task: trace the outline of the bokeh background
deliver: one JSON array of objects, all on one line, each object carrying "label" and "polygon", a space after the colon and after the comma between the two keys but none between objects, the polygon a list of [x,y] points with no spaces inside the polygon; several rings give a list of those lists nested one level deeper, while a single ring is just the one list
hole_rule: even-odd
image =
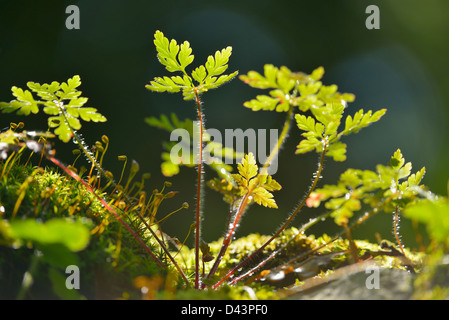
[{"label": "bokeh background", "polygon": [[[326,84],[338,84],[340,91],[355,93],[356,101],[349,106],[348,113],[352,114],[360,108],[376,110],[387,107],[388,112],[380,122],[344,140],[348,145],[347,162],[337,163],[327,160],[322,183],[333,183],[346,168],[374,169],[377,163],[386,164],[395,150],[400,147],[407,161],[412,161],[414,172],[426,165],[427,171],[424,182],[435,192],[446,196],[449,174],[448,125],[449,101],[449,2],[445,0],[420,0],[368,1],[360,0],[282,1],[184,1],[116,0],[46,1],[0,0],[0,101],[11,101],[11,86],[26,87],[26,81],[41,82],[64,81],[76,74],[81,75],[83,96],[90,98],[87,106],[95,107],[108,118],[108,122],[92,125],[84,122],[82,131],[87,142],[92,144],[104,134],[109,136],[111,144],[104,166],[119,176],[121,168],[116,156],[124,154],[140,163],[141,173],[150,172],[153,176],[147,183],[147,192],[161,187],[165,180],[171,181],[179,194],[167,201],[159,213],[163,215],[179,207],[186,200],[191,206],[171,217],[163,226],[164,231],[181,239],[187,234],[194,215],[196,170],[185,168],[175,177],[167,179],[160,172],[162,141],[168,139],[168,134],[146,125],[143,118],[174,112],[181,118],[196,118],[195,104],[181,100],[183,96],[148,92],[144,86],[156,76],[166,75],[167,71],[158,63],[152,39],[155,30],[162,30],[167,37],[190,42],[195,56],[194,66],[204,63],[208,55],[227,46],[233,47],[229,70],[245,74],[250,70],[262,71],[264,64],[284,65],[295,71],[309,72],[321,65],[327,70],[322,81]],[[275,177],[283,187],[275,196],[280,209],[274,210],[253,206],[243,220],[238,236],[252,232],[271,233],[283,221],[305,193],[317,164],[317,154],[294,155],[295,147],[300,141],[300,131],[294,126],[279,158],[279,170]],[[280,128],[285,115],[260,111],[256,113],[243,107],[243,103],[261,92],[236,80],[203,96],[207,127],[221,130],[239,128]],[[226,224],[227,207],[218,194],[205,189],[203,236],[207,242],[222,236]],[[381,213],[357,230],[355,237],[373,239],[376,232],[384,238],[392,239],[392,215]],[[46,130],[46,118],[36,114],[25,119],[0,113],[0,125],[3,129],[12,121],[24,121],[29,130]],[[65,28],[66,7],[71,4],[79,6],[81,22],[79,31]],[[372,3],[380,8],[380,30],[369,30],[364,26],[368,15],[365,10]],[[410,222],[403,218],[401,231],[405,245],[415,246],[415,234]],[[59,142],[57,146],[57,157],[71,164],[73,144],[65,145]],[[295,226],[320,213],[322,209],[306,209],[294,222]],[[312,231],[318,234],[336,232],[331,220],[318,225]],[[212,172],[206,171],[206,179],[212,177]]]}]

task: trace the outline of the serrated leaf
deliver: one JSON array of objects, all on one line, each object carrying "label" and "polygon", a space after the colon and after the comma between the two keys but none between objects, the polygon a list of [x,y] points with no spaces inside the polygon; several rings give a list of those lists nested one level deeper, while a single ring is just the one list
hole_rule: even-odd
[{"label": "serrated leaf", "polygon": [[162,77],[157,77],[153,80],[155,81],[150,81],[150,85],[146,85],[146,88],[153,91],[160,92],[171,92],[173,93],[181,91],[181,87],[177,84],[170,78],[166,76]]},{"label": "serrated leaf", "polygon": [[232,54],[232,47],[228,46],[227,48],[223,49],[220,51],[216,51],[215,55],[213,56],[209,56],[205,65],[206,68],[208,73],[208,77],[216,76],[222,74],[228,67],[227,63],[228,63],[230,55]]},{"label": "serrated leaf", "polygon": [[34,100],[34,99],[30,91],[19,88],[13,86],[12,91],[13,95],[18,99],[10,102],[8,105],[3,105],[2,112],[8,113],[16,111],[18,115],[28,115],[31,113],[35,114],[39,112],[38,102]]},{"label": "serrated leaf", "polygon": [[195,79],[198,83],[202,84],[205,79],[207,75],[206,68],[202,65],[198,67],[193,71],[192,70],[192,75],[193,79]]},{"label": "serrated leaf", "polygon": [[79,108],[78,111],[81,118],[85,121],[101,122],[105,122],[107,119],[101,114],[97,112],[97,109],[93,108]]},{"label": "serrated leaf", "polygon": [[252,109],[253,111],[266,110],[270,111],[274,110],[279,103],[280,99],[271,97],[264,95],[258,95],[256,98],[246,102],[243,105],[248,108]]},{"label": "serrated leaf", "polygon": [[312,133],[314,137],[322,137],[322,136],[324,129],[324,125],[320,123],[316,123],[316,122],[314,118],[310,116],[306,117],[306,116],[300,114],[296,114],[295,117],[297,124],[298,128],[304,131]]},{"label": "serrated leaf", "polygon": [[178,57],[180,64],[182,69],[185,69],[185,67],[192,63],[194,59],[194,56],[190,53],[192,53],[192,50],[188,41],[184,41],[184,42],[180,47],[180,51]]},{"label": "serrated leaf", "polygon": [[[14,87],[12,89],[13,94],[17,99],[8,104],[1,102],[0,107],[2,112],[12,112],[16,110],[17,114],[27,115],[32,112],[35,113],[39,112],[38,104],[44,104],[43,112],[52,116],[48,118],[48,124],[50,128],[56,128],[55,133],[63,142],[69,142],[73,134],[72,130],[79,130],[81,127],[80,117],[85,121],[103,122],[107,119],[94,108],[86,108],[82,106],[89,100],[80,96],[81,92],[76,89],[81,85],[81,78],[76,75],[61,84],[55,81],[50,84],[41,84],[33,82],[28,82],[28,87],[34,92],[41,97],[45,101],[36,101],[30,91]],[[65,105],[63,100],[71,100]]]},{"label": "serrated leaf", "polygon": [[257,175],[258,171],[258,167],[256,163],[255,159],[252,153],[248,153],[237,166],[239,174],[243,177],[248,181]]},{"label": "serrated leaf", "polygon": [[414,186],[418,186],[420,183],[425,174],[425,168],[424,166],[421,170],[416,173],[409,176],[408,179],[408,185],[413,187]]},{"label": "serrated leaf", "polygon": [[264,188],[262,187],[258,187],[253,190],[252,195],[253,200],[258,204],[266,207],[273,208],[278,208],[278,207],[274,199],[272,194]]},{"label": "serrated leaf", "polygon": [[397,149],[394,153],[392,157],[390,159],[390,166],[395,169],[399,169],[404,165],[405,161],[401,152],[400,149]]},{"label": "serrated leaf", "polygon": [[262,89],[274,88],[278,88],[278,85],[276,81],[277,77],[277,74],[279,70],[278,68],[271,64],[265,64],[264,67],[264,77],[259,73],[255,71],[249,71],[247,75],[240,76],[241,80],[252,87]]},{"label": "serrated leaf", "polygon": [[228,75],[223,75],[218,78],[218,79],[214,77],[205,79],[205,84],[204,86],[200,86],[200,90],[202,90],[206,89],[206,91],[210,89],[214,89],[231,80],[238,74],[238,71],[236,71]]},{"label": "serrated leaf", "polygon": [[184,70],[177,60],[177,56],[180,49],[178,43],[173,39],[170,41],[166,38],[162,32],[158,30],[155,32],[154,39],[154,43],[156,47],[157,52],[158,52],[157,56],[161,64],[165,66],[167,70],[171,72],[180,71]]},{"label": "serrated leaf", "polygon": [[239,174],[233,174],[232,176],[237,184],[240,188],[240,196],[248,195],[250,201],[254,201],[260,205],[272,208],[277,208],[277,206],[270,191],[280,190],[281,188],[280,184],[268,175],[258,175],[258,167],[252,153],[246,154],[238,166]]},{"label": "serrated leaf", "polygon": [[40,85],[39,83],[29,82],[27,84],[28,88],[29,88],[34,92],[36,92],[38,96],[45,100],[50,100],[57,99],[57,97],[55,93],[60,89],[60,85],[58,82],[54,81],[49,85],[50,84],[46,84]]},{"label": "serrated leaf", "polygon": [[[261,180],[260,183],[263,187],[269,191],[277,191],[282,189],[280,188],[282,188],[280,184],[270,176],[269,175],[264,178],[264,179],[263,183]],[[260,177],[262,177],[261,175]]]},{"label": "serrated leaf", "polygon": [[80,76],[76,75],[75,76],[69,79],[68,79],[67,83],[62,83],[60,87],[62,90],[62,92],[60,91],[55,94],[58,95],[61,100],[69,100],[74,99],[80,96],[81,92],[75,89],[81,85],[81,81]]},{"label": "serrated leaf", "polygon": [[354,115],[353,119],[350,115],[347,116],[345,124],[345,128],[343,134],[347,135],[350,133],[357,133],[361,129],[368,126],[372,123],[378,121],[386,113],[386,109],[382,109],[378,111],[373,114],[371,110],[366,113],[365,114],[362,108]]},{"label": "serrated leaf", "polygon": [[296,154],[301,154],[306,153],[310,151],[315,150],[320,153],[323,149],[323,142],[313,137],[309,137],[311,138],[304,139],[297,145]]},{"label": "serrated leaf", "polygon": [[322,82],[318,81],[316,82],[315,82],[300,84],[298,87],[299,92],[301,95],[302,96],[315,95],[318,91],[320,88],[322,84]]}]

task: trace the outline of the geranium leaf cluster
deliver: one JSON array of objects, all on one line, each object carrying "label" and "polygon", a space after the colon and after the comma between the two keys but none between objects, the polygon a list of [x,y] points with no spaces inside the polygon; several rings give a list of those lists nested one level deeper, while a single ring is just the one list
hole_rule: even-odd
[{"label": "geranium leaf cluster", "polygon": [[336,161],[344,161],[346,158],[346,144],[340,141],[342,136],[357,132],[361,129],[379,120],[385,113],[387,109],[381,109],[373,114],[371,110],[365,113],[362,108],[352,117],[348,115],[345,121],[345,126],[343,130],[338,131],[341,124],[345,106],[341,103],[335,102],[313,109],[313,116],[308,116],[301,114],[296,114],[295,117],[299,130],[305,131],[302,135],[305,139],[302,140],[297,147],[296,154],[302,154],[314,150],[320,154],[326,146],[326,155],[331,157]]},{"label": "geranium leaf cluster", "polygon": [[[0,110],[4,113],[10,113],[15,112],[19,115],[29,115],[31,112],[35,114],[39,112],[39,105],[43,105],[43,112],[49,115],[48,122],[48,126],[54,129],[54,133],[64,142],[69,142],[73,135],[72,130],[79,130],[81,127],[81,119],[85,121],[103,122],[107,119],[94,108],[90,107],[84,107],[88,99],[81,96],[82,92],[77,89],[81,84],[81,78],[77,75],[62,83],[54,81],[50,84],[41,84],[33,82],[28,82],[27,87],[31,90],[25,90],[16,87],[12,87],[12,93],[17,98],[8,103],[0,102]],[[33,93],[34,93],[42,100],[35,100]]]},{"label": "geranium leaf cluster", "polygon": [[328,103],[339,102],[352,102],[355,98],[353,94],[345,93],[339,93],[337,85],[325,86],[320,80],[324,74],[324,68],[320,67],[314,70],[311,74],[307,74],[300,72],[293,72],[288,68],[284,66],[279,68],[267,63],[264,67],[264,73],[263,75],[255,71],[249,71],[247,75],[241,75],[240,79],[247,84],[252,87],[260,89],[270,89],[268,95],[257,95],[255,99],[245,102],[244,106],[255,111],[262,110],[282,112],[287,112],[291,106],[296,106],[303,112],[322,106]]},{"label": "geranium leaf cluster", "polygon": [[342,225],[347,224],[354,213],[364,208],[364,205],[370,208],[387,212],[393,212],[397,206],[402,209],[419,198],[417,197],[423,192],[424,188],[420,183],[425,173],[424,167],[415,173],[411,174],[411,170],[412,166],[410,162],[406,163],[399,148],[392,156],[388,165],[377,165],[375,171],[368,170],[350,169],[341,174],[337,184],[333,185],[326,185],[322,188],[317,189],[310,195],[308,206],[318,207],[321,202],[325,202],[325,208],[331,211],[331,215],[337,224]]},{"label": "geranium leaf cluster", "polygon": [[253,201],[260,205],[272,208],[278,208],[271,192],[281,190],[281,185],[269,175],[258,175],[259,169],[252,153],[248,153],[237,166],[238,174],[232,174],[240,189],[240,195],[243,196],[248,195],[251,201]]},{"label": "geranium leaf cluster", "polygon": [[157,52],[157,56],[161,64],[170,72],[180,72],[182,75],[172,76],[156,77],[145,87],[150,90],[157,92],[182,92],[185,100],[190,100],[194,99],[196,95],[218,87],[234,78],[239,73],[236,71],[227,75],[223,73],[227,70],[229,58],[232,53],[232,47],[228,46],[220,51],[216,51],[214,55],[210,55],[207,59],[206,63],[196,68],[188,75],[186,68],[193,62],[194,58],[189,41],[184,41],[180,46],[175,39],[170,40],[160,31],[156,31],[154,37],[154,42]]}]

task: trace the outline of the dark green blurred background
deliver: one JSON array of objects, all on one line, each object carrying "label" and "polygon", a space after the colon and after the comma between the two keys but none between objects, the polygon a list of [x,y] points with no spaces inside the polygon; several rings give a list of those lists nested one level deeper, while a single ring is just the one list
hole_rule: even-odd
[{"label": "dark green blurred background", "polygon": [[[159,65],[152,40],[156,29],[163,31],[167,37],[190,42],[195,58],[193,65],[203,64],[208,55],[229,45],[233,47],[229,71],[239,70],[241,75],[251,70],[263,71],[263,64],[285,65],[295,71],[309,72],[321,65],[327,70],[322,82],[326,84],[338,83],[340,91],[354,93],[357,98],[347,111],[352,114],[360,108],[377,110],[385,107],[389,111],[380,122],[345,140],[348,145],[348,160],[342,164],[327,160],[322,183],[333,183],[346,168],[374,169],[377,163],[386,164],[394,151],[400,147],[407,161],[412,161],[414,172],[426,165],[427,171],[424,181],[434,192],[445,195],[449,173],[447,165],[449,158],[447,129],[449,106],[449,2],[445,0],[406,0],[372,1],[355,0],[305,1],[146,1],[142,0],[26,1],[8,1],[0,0],[0,101],[10,101],[12,97],[10,89],[13,85],[24,88],[27,81],[43,82],[64,81],[76,74],[81,75],[83,96],[90,97],[87,106],[95,107],[108,118],[108,122],[94,125],[84,123],[82,131],[88,143],[92,144],[106,133],[112,143],[104,166],[119,176],[121,168],[116,156],[125,154],[139,162],[142,172],[152,172],[147,191],[160,187],[165,179],[160,172],[161,141],[169,139],[167,134],[145,124],[144,117],[175,112],[180,118],[196,116],[194,103],[182,101],[182,96],[148,92],[143,86],[156,76],[166,75],[167,71]],[[300,140],[299,131],[295,126],[281,154],[278,172],[275,177],[284,188],[275,194],[279,210],[270,210],[253,206],[241,224],[240,235],[252,232],[270,233],[280,224],[303,196],[316,168],[317,155],[296,156],[293,151]],[[237,79],[222,87],[203,96],[207,127],[222,130],[226,128],[280,128],[285,114],[251,111],[241,105],[262,91],[250,88]],[[180,212],[164,224],[164,231],[181,239],[185,236],[193,220],[196,170],[184,168],[178,176],[169,179],[180,193],[161,209],[160,214],[166,214],[187,200],[192,208]],[[221,236],[225,226],[227,207],[213,191],[206,190],[203,231],[205,240],[210,241]],[[375,232],[391,240],[391,215],[382,213],[357,231],[357,237],[373,239]],[[46,129],[46,119],[40,115],[23,118],[0,114],[0,125],[2,129],[12,121],[24,120],[28,129]],[[69,30],[65,28],[66,6],[74,4],[80,8],[81,30]],[[371,4],[379,5],[380,12],[380,30],[367,30],[365,8]],[[70,150],[75,146],[57,143],[57,156],[68,164],[73,160]],[[414,236],[409,223],[403,219],[402,233],[405,245],[414,245]],[[321,209],[307,209],[295,221],[295,225],[319,213]],[[333,233],[332,222],[321,224],[312,231]],[[213,176],[207,171],[206,179]]]}]

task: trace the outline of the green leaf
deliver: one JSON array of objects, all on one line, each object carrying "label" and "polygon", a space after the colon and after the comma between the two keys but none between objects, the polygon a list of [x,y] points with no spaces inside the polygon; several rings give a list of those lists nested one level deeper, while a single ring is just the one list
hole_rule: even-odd
[{"label": "green leaf", "polygon": [[205,79],[207,75],[206,68],[202,65],[198,67],[193,71],[192,70],[192,75],[193,79],[195,79],[198,83],[202,84]]},{"label": "green leaf", "polygon": [[332,157],[334,161],[339,161],[337,162],[345,161],[346,159],[346,149],[347,145],[339,141],[334,143],[330,144],[327,150],[326,155]]},{"label": "green leaf", "polygon": [[230,55],[232,54],[232,47],[228,46],[227,48],[223,49],[221,50],[223,51],[216,51],[215,56],[209,56],[205,65],[206,68],[208,73],[208,78],[222,74],[228,67],[227,63],[228,63]]},{"label": "green leaf", "polygon": [[61,100],[69,100],[74,99],[80,96],[81,92],[75,89],[77,88],[81,85],[81,81],[80,76],[76,75],[75,76],[69,79],[68,79],[67,83],[62,83],[60,87],[62,90],[62,92],[60,91],[55,94],[58,95]]},{"label": "green leaf", "polygon": [[206,91],[210,89],[214,89],[231,80],[238,74],[238,71],[236,71],[231,74],[227,75],[223,75],[218,78],[214,77],[209,77],[209,76],[205,79],[205,83],[204,85],[199,87],[199,93],[205,92]]},{"label": "green leaf", "polygon": [[274,98],[264,95],[258,95],[256,98],[246,102],[243,105],[248,108],[252,109],[254,111],[264,110],[273,111],[279,103],[280,99]]},{"label": "green leaf", "polygon": [[262,187],[256,187],[252,192],[252,197],[255,202],[260,205],[271,208],[278,208],[277,204],[273,198],[273,196],[266,188]]},{"label": "green leaf", "polygon": [[93,108],[81,108],[77,110],[81,118],[85,121],[101,122],[105,122],[106,120],[106,118],[101,114],[97,112],[97,109]]},{"label": "green leaf", "polygon": [[347,135],[350,133],[356,133],[361,129],[370,125],[371,123],[376,122],[386,113],[386,109],[382,109],[372,114],[372,111],[370,110],[365,114],[362,108],[354,115],[353,119],[349,114],[346,119],[345,128],[343,134]]},{"label": "green leaf", "polygon": [[427,200],[423,200],[413,205],[408,206],[403,213],[406,217],[417,221],[426,225],[427,230],[432,239],[440,243],[448,245],[449,243],[449,204],[446,198],[445,200],[437,200],[433,201]]},{"label": "green leaf", "polygon": [[[44,100],[42,101],[35,101],[30,91],[21,89],[16,87],[12,88],[13,95],[18,99],[8,103],[0,103],[0,107],[1,111],[6,113],[15,111],[20,115],[26,115],[39,112],[38,104],[44,104],[43,112],[52,116],[48,118],[48,124],[50,128],[55,128],[55,134],[64,142],[69,142],[73,134],[73,130],[78,130],[82,127],[79,118],[85,121],[104,122],[108,120],[94,108],[84,106],[89,99],[80,96],[81,92],[76,89],[81,85],[81,81],[80,76],[76,75],[66,81],[60,84],[54,80],[51,84],[41,84],[33,82],[28,82],[27,86],[40,97]],[[66,104],[64,100],[70,100]]]},{"label": "green leaf", "polygon": [[154,43],[156,47],[158,54],[158,58],[161,64],[164,65],[169,72],[173,72],[178,71],[185,72],[185,67],[193,61],[194,57],[195,56],[191,55],[192,49],[191,50],[190,45],[186,40],[180,47],[174,39],[170,41],[166,38],[162,32],[158,30],[155,32],[154,39]]},{"label": "green leaf", "polygon": [[246,180],[248,181],[256,176],[258,172],[258,167],[256,163],[255,159],[252,153],[248,153],[237,166],[239,174]]},{"label": "green leaf", "polygon": [[[228,47],[220,51],[217,51],[214,56],[209,56],[206,62],[205,66],[200,66],[193,70],[190,78],[185,71],[186,66],[192,63],[194,57],[189,42],[185,41],[180,47],[174,39],[170,41],[160,31],[156,31],[154,41],[158,54],[159,61],[165,66],[168,71],[173,72],[180,71],[184,73],[183,77],[178,76],[170,77],[157,77],[146,86],[147,89],[157,92],[177,92],[182,91],[184,100],[191,100],[196,98],[196,96],[209,90],[214,89],[229,81],[237,75],[237,72],[227,75],[221,75],[228,67],[229,58],[232,53],[232,48]],[[195,86],[192,79],[198,82],[198,86]]]},{"label": "green leaf", "polygon": [[180,47],[180,51],[178,57],[181,67],[184,70],[186,66],[187,66],[193,62],[194,58],[195,57],[191,54],[192,52],[192,50],[188,41],[184,41],[184,42]]},{"label": "green leaf", "polygon": [[272,208],[278,208],[273,196],[270,191],[276,191],[281,189],[280,184],[268,175],[258,175],[258,167],[252,153],[246,154],[238,166],[239,173],[232,175],[235,181],[241,187],[240,196],[248,195],[249,201],[255,201],[257,204]]},{"label": "green leaf", "polygon": [[425,173],[425,168],[424,166],[421,170],[416,173],[409,176],[407,182],[408,180],[408,186],[412,187],[416,186],[420,186],[419,185]]},{"label": "green leaf", "polygon": [[309,137],[306,139],[304,139],[297,145],[296,154],[301,154],[306,153],[310,151],[315,150],[318,152],[322,152],[323,148],[323,142],[319,140],[314,137]]},{"label": "green leaf", "polygon": [[166,161],[161,163],[161,170],[162,174],[166,177],[171,177],[178,174],[180,170],[180,169],[179,165],[175,164],[170,161]]},{"label": "green leaf", "polygon": [[150,90],[152,91],[161,92],[169,92],[173,93],[178,92],[182,89],[182,87],[174,82],[170,77],[164,76],[163,78],[161,77],[157,77],[153,80],[155,81],[150,81],[150,85],[146,85],[145,87]]},{"label": "green leaf", "polygon": [[314,137],[322,137],[324,129],[324,125],[320,123],[316,123],[315,119],[314,118],[310,116],[306,117],[306,116],[300,114],[296,114],[295,117],[297,124],[298,128],[304,131],[312,133]]},{"label": "green leaf", "polygon": [[13,95],[18,99],[14,100],[9,103],[0,103],[0,110],[4,113],[8,113],[17,112],[18,115],[23,115],[27,116],[31,113],[37,114],[39,111],[38,103],[41,101],[35,101],[30,91],[19,88],[13,86],[12,91]]},{"label": "green leaf", "polygon": [[243,82],[255,88],[263,89],[274,88],[279,88],[279,87],[276,81],[279,69],[271,64],[266,64],[264,67],[264,76],[255,71],[249,71],[247,75],[241,75],[240,78]]},{"label": "green leaf", "polygon": [[62,219],[52,219],[44,223],[38,222],[34,219],[28,219],[24,220],[16,220],[11,223],[11,234],[13,238],[21,240],[36,242],[43,245],[54,244],[62,244],[70,250],[76,252],[84,249],[89,244],[90,233],[87,227],[81,224]]},{"label": "green leaf", "polygon": [[32,91],[37,93],[38,96],[45,100],[52,100],[57,99],[55,92],[60,89],[60,84],[55,81],[50,84],[46,84],[40,85],[39,83],[29,82],[28,81],[27,85]]}]

